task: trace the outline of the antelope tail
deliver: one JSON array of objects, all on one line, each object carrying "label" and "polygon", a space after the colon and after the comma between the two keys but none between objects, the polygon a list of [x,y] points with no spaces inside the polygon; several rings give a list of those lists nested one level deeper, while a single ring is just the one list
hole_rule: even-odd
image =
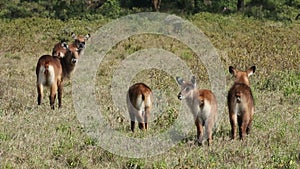
[{"label": "antelope tail", "polygon": [[47,61],[44,65],[45,69],[44,74],[46,76],[48,76],[49,72],[49,61]]},{"label": "antelope tail", "polygon": [[241,101],[241,92],[236,92],[235,94],[237,104],[238,103],[242,102]]}]

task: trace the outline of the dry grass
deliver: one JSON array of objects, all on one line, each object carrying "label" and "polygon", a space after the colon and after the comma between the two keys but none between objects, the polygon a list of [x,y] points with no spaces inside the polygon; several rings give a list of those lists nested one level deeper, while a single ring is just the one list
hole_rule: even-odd
[{"label": "dry grass", "polygon": [[[194,126],[186,138],[168,151],[160,155],[143,159],[126,158],[111,153],[101,148],[96,140],[87,135],[84,127],[78,122],[72,99],[72,86],[71,82],[66,83],[64,92],[62,109],[50,110],[49,101],[45,96],[42,106],[37,106],[35,67],[38,57],[45,53],[50,53],[53,44],[52,40],[63,34],[60,30],[70,30],[84,33],[88,31],[86,27],[94,31],[106,21],[99,21],[92,23],[85,21],[72,21],[68,23],[39,19],[22,19],[11,22],[3,22],[1,29],[2,34],[0,47],[1,49],[0,60],[0,163],[1,168],[299,168],[300,139],[299,130],[300,126],[299,87],[300,82],[299,75],[300,58],[299,47],[300,31],[299,22],[287,23],[268,21],[259,21],[239,16],[223,16],[204,13],[193,17],[189,20],[199,27],[211,40],[220,54],[226,75],[228,88],[233,83],[226,67],[232,65],[243,69],[255,64],[258,68],[255,75],[250,78],[256,104],[256,113],[254,119],[253,133],[243,142],[229,139],[230,127],[226,108],[220,116],[218,128],[214,136],[213,146],[198,147],[193,144],[193,140],[196,133]],[[110,80],[117,65],[127,56],[139,50],[152,47],[161,47],[178,55],[187,62],[199,80],[199,85],[209,87],[207,74],[202,64],[196,59],[191,51],[178,42],[165,37],[149,35],[141,35],[122,42],[115,46],[101,63],[97,72],[96,95],[100,107],[107,108],[104,114],[112,128],[131,137],[144,137],[142,133],[133,134],[129,133],[129,122],[114,107],[109,96]],[[156,89],[160,89],[166,93],[169,104],[157,119],[150,124],[150,131],[145,135],[155,135],[166,130],[178,116],[178,112],[176,108],[180,103],[176,98],[178,89],[173,77],[160,70],[148,70],[139,73],[131,82],[143,81]]]}]

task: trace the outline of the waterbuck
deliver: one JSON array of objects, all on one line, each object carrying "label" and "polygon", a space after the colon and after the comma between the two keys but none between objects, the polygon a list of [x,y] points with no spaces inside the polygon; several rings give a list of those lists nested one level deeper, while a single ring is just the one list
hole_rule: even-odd
[{"label": "waterbuck", "polygon": [[127,93],[127,105],[130,117],[131,123],[131,131],[134,132],[135,124],[135,120],[137,120],[139,129],[146,130],[148,129],[148,122],[150,115],[150,110],[151,112],[153,98],[151,89],[145,84],[143,83],[136,83],[130,87]]},{"label": "waterbuck", "polygon": [[80,55],[82,54],[82,50],[85,49],[86,43],[86,41],[90,38],[90,34],[85,35],[76,35],[75,33],[71,33],[73,34],[71,35],[74,40],[73,42],[68,45],[66,41],[64,40],[60,40],[62,41],[54,45],[54,47],[52,51],[52,56],[63,57],[64,57],[67,51],[65,47],[66,46],[70,46],[70,48],[77,48],[78,50],[78,54]]},{"label": "waterbuck", "polygon": [[231,127],[231,138],[234,139],[236,138],[236,127],[238,123],[239,133],[240,139],[244,140],[247,132],[247,134],[249,134],[251,129],[252,119],[253,121],[254,107],[254,101],[250,86],[249,80],[248,77],[252,75],[255,71],[256,67],[254,66],[245,71],[241,71],[234,68],[234,67],[230,66],[229,68],[229,72],[235,77],[235,80],[233,85],[230,89],[228,93],[227,100],[230,121]]},{"label": "waterbuck", "polygon": [[78,52],[78,48],[68,46],[70,47],[66,49],[67,51],[64,57],[57,57],[49,55],[44,55],[40,57],[37,63],[36,70],[37,82],[38,102],[38,106],[39,104],[40,106],[43,95],[43,87],[45,86],[50,88],[50,97],[49,95],[50,102],[50,106],[53,110],[56,96],[56,93],[58,93],[58,97],[59,107],[61,107],[61,102],[63,87],[63,83],[64,79],[69,78],[70,78],[71,73],[75,70],[75,66],[78,60],[79,56]]},{"label": "waterbuck", "polygon": [[215,125],[217,118],[218,115],[217,110],[217,102],[215,97],[211,90],[205,89],[197,89],[195,76],[194,78],[194,75],[189,83],[189,81],[185,81],[181,78],[180,77],[176,77],[177,83],[181,86],[181,90],[178,95],[178,99],[181,100],[185,99],[187,104],[191,111],[193,115],[195,123],[197,130],[197,137],[196,142],[197,140],[198,145],[202,145],[204,136],[203,128],[205,127],[205,132],[208,138],[208,145],[212,145],[212,137],[213,129]]}]

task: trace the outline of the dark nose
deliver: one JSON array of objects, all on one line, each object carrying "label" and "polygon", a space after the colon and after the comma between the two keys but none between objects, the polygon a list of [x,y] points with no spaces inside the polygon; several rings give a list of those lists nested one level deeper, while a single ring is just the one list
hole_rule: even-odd
[{"label": "dark nose", "polygon": [[77,61],[77,59],[73,58],[72,61],[72,62],[74,65]]},{"label": "dark nose", "polygon": [[182,96],[180,92],[177,97],[178,97],[179,100],[182,100]]},{"label": "dark nose", "polygon": [[79,48],[81,49],[85,48],[85,44],[84,43],[80,43]]}]

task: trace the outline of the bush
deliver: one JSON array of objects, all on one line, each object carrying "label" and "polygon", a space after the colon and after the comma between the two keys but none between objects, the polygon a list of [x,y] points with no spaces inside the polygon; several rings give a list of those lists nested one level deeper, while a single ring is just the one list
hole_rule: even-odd
[{"label": "bush", "polygon": [[[106,17],[115,18],[130,13],[142,12],[149,11],[152,5],[150,0],[99,0],[91,1],[69,0],[54,0],[50,1],[44,0],[31,0],[9,1],[0,0],[0,18],[6,18],[13,19],[17,18],[34,17],[53,18],[65,21],[74,18],[88,18],[86,19],[94,18],[90,15],[102,15]],[[166,0],[162,0],[161,5],[161,10],[162,12],[193,14],[201,12],[224,13],[231,13],[236,11],[237,0]],[[245,16],[253,17],[261,19],[264,18],[276,20],[282,20],[287,12],[290,16],[291,11],[297,11],[300,7],[300,0],[285,0],[281,1],[273,0],[248,0],[246,4],[244,12]],[[223,11],[226,6],[227,11]],[[294,14],[293,18],[298,14]]]},{"label": "bush", "polygon": [[121,10],[120,1],[118,0],[109,0],[105,2],[96,12],[108,17],[112,18],[116,18],[120,16],[121,12]]},{"label": "bush", "polygon": [[281,19],[279,15],[282,11],[282,7],[284,4],[284,2],[282,1],[270,0],[252,0],[251,2],[247,4],[244,14],[246,15],[244,16],[253,17],[259,19],[268,18],[266,19],[279,20]]}]

